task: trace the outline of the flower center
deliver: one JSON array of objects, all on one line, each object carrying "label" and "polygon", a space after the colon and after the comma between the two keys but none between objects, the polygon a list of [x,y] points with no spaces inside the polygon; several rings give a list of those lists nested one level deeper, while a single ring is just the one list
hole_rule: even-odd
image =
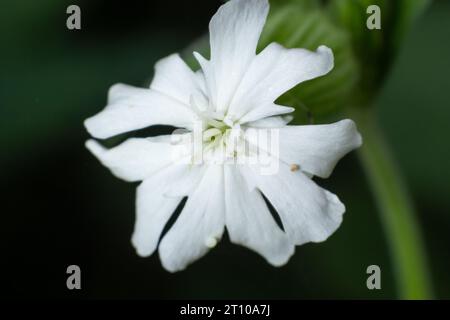
[{"label": "flower center", "polygon": [[228,156],[232,155],[235,156],[235,151],[236,145],[234,140],[238,139],[240,128],[239,126],[235,126],[231,127],[223,122],[216,119],[208,119],[206,129],[202,133],[203,153],[210,151],[219,149],[224,152],[224,156],[228,155]]},{"label": "flower center", "polygon": [[236,158],[238,153],[239,146],[242,142],[243,135],[241,131],[241,127],[225,114],[213,110],[209,105],[206,100],[203,100],[199,97],[192,96],[190,102],[192,107],[196,112],[203,124],[201,127],[201,135],[194,133],[194,139],[201,144],[200,151],[198,148],[193,158],[197,159],[201,156],[203,160],[210,161],[225,161],[231,158]]}]

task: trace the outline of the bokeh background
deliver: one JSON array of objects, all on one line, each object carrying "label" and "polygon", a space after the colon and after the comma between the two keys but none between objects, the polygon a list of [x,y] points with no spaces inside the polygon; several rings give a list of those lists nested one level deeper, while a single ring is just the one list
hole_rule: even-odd
[{"label": "bokeh background", "polygon": [[[119,81],[140,87],[152,76],[154,62],[170,53],[183,50],[205,34],[209,20],[221,3],[213,0],[181,1],[92,1],[20,0],[1,3],[0,18],[1,47],[0,52],[0,157],[1,295],[7,298],[346,298],[390,299],[397,297],[394,275],[383,230],[366,178],[354,153],[344,157],[329,180],[318,180],[319,184],[338,194],[348,208],[343,225],[327,242],[300,246],[289,263],[281,268],[272,268],[256,253],[230,243],[226,237],[214,250],[182,272],[171,274],[163,269],[156,254],[144,259],[137,256],[130,242],[134,221],[135,185],[114,178],[83,146],[88,136],[81,122],[104,107],[108,88]],[[423,232],[436,298],[450,298],[450,168],[450,80],[450,1],[435,1],[419,19],[407,37],[376,101],[376,106],[381,125],[407,182],[418,212],[418,221]],[[66,267],[72,264],[80,265],[82,272],[82,291],[69,291],[66,287]],[[366,287],[366,267],[372,264],[380,265],[382,272],[382,290],[369,291]],[[71,31],[66,28],[66,7],[74,3],[81,7],[82,30]]]}]

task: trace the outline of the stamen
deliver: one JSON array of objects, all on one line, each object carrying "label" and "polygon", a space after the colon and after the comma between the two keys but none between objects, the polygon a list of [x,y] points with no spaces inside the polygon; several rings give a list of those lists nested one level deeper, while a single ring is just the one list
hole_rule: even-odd
[{"label": "stamen", "polygon": [[203,141],[211,141],[212,138],[222,134],[221,130],[220,130],[217,128],[211,128],[203,132]]},{"label": "stamen", "polygon": [[226,127],[226,123],[225,125],[223,122],[213,119],[208,119],[207,122],[207,124],[215,128],[221,129]]},{"label": "stamen", "polygon": [[290,166],[290,170],[291,172],[295,172],[299,170],[300,168],[298,164],[291,164]]}]

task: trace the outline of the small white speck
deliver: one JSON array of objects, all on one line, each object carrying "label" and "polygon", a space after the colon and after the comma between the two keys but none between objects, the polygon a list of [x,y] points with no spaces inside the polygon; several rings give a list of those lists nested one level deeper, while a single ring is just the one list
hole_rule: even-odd
[{"label": "small white speck", "polygon": [[206,239],[205,244],[207,247],[212,248],[216,246],[217,244],[217,239],[214,237],[210,237]]}]

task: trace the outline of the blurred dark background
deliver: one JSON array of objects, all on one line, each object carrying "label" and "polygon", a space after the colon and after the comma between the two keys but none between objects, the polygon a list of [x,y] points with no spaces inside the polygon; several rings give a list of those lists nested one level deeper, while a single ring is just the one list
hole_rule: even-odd
[{"label": "blurred dark background", "polygon": [[[396,298],[393,273],[383,232],[375,206],[356,156],[352,153],[339,163],[331,179],[317,182],[339,195],[348,208],[343,225],[326,243],[302,245],[287,265],[281,268],[273,268],[254,252],[229,243],[226,236],[214,250],[182,272],[171,274],[163,269],[156,254],[144,259],[137,256],[130,242],[134,221],[135,185],[114,178],[83,146],[88,135],[82,124],[83,120],[104,108],[108,88],[117,81],[140,86],[152,75],[154,62],[170,53],[182,50],[206,33],[208,21],[222,2],[209,0],[185,1],[92,1],[20,0],[1,3],[0,18],[1,49],[0,54],[0,183],[2,296],[10,298],[373,298]],[[437,0],[419,20],[407,39],[377,102],[382,125],[405,176],[416,204],[430,262],[436,297],[450,299],[450,201],[449,196],[450,164],[450,84],[450,2]],[[66,267],[72,264],[80,265],[82,272],[82,290],[69,291],[66,287]],[[372,264],[380,265],[382,272],[382,290],[369,291],[366,287],[366,267]],[[80,5],[82,29],[70,31],[66,27],[66,7],[71,4]]]}]

